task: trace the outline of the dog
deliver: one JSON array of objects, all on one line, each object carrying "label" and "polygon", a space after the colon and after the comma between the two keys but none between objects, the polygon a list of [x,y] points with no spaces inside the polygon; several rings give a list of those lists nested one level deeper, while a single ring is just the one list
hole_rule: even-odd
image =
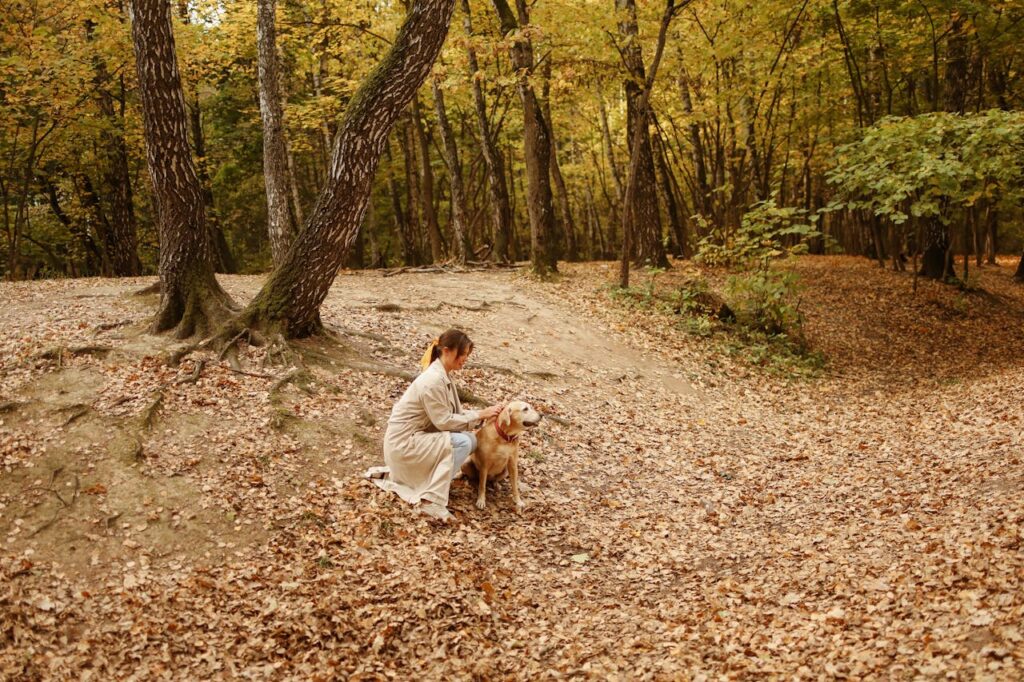
[{"label": "dog", "polygon": [[476,431],[477,447],[470,457],[462,466],[462,473],[469,480],[476,479],[478,487],[476,507],[482,511],[486,505],[486,482],[501,480],[507,474],[510,480],[513,499],[518,514],[523,512],[524,504],[520,497],[518,483],[518,465],[519,437],[527,429],[538,426],[543,416],[524,401],[512,401],[504,407],[497,417]]}]

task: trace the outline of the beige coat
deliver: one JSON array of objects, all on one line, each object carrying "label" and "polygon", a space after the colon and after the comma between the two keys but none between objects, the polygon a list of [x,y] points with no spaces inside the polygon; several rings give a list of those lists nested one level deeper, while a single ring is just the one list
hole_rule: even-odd
[{"label": "beige coat", "polygon": [[463,411],[455,386],[440,360],[436,360],[415,379],[395,405],[388,422],[383,445],[385,462],[389,471],[386,477],[373,481],[382,488],[397,493],[404,501],[414,504],[423,499],[446,506],[454,467],[453,449],[448,432],[469,430],[480,419],[476,410]]}]

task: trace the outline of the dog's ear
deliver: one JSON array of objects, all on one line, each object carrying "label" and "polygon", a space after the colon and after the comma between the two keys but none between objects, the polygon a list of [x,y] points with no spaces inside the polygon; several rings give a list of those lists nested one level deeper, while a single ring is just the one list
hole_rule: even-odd
[{"label": "dog's ear", "polygon": [[510,425],[511,421],[511,414],[508,405],[506,405],[499,414],[497,420],[499,427],[505,428]]}]

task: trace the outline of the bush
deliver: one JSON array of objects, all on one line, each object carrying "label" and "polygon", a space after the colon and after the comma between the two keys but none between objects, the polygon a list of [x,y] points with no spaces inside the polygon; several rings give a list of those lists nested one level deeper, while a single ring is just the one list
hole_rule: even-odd
[{"label": "bush", "polygon": [[716,227],[699,244],[695,260],[714,266],[768,269],[769,261],[785,256],[807,253],[809,241],[823,235],[813,227],[818,215],[810,215],[803,209],[795,207],[778,207],[773,198],[756,204],[743,215],[740,228],[734,234]]},{"label": "bush", "polygon": [[727,298],[739,326],[749,331],[760,332],[770,335],[780,335],[795,332],[799,334],[802,321],[799,311],[797,277],[794,273],[765,270],[759,270],[752,273],[730,277],[727,284]]}]

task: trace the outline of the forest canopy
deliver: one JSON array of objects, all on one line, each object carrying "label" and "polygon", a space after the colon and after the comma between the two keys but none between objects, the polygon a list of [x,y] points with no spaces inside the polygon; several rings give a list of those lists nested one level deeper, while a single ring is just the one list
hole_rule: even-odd
[{"label": "forest canopy", "polygon": [[[920,252],[927,275],[949,276],[948,255],[971,253],[980,259],[1020,250],[1020,62],[1024,9],[1020,2],[806,0],[800,3],[711,1],[679,3],[667,26],[658,76],[641,102],[665,14],[663,2],[544,0],[527,6],[462,0],[456,6],[444,46],[426,81],[391,129],[347,265],[357,267],[416,265],[447,260],[522,260],[532,257],[531,207],[546,205],[552,224],[550,261],[620,257],[624,224],[631,226],[634,263],[665,266],[665,255],[691,256],[701,243],[726,246],[752,222],[747,213],[771,205],[815,218],[823,238],[807,241],[811,252],[842,251],[894,262]],[[273,264],[268,199],[297,232],[327,184],[340,121],[359,85],[389,50],[409,8],[403,2],[174,0],[171,15],[191,146],[217,272],[265,272]],[[34,0],[14,0],[0,18],[0,201],[3,205],[0,272],[6,279],[153,273],[158,267],[159,237],[145,150],[140,95],[130,29],[133,9],[117,1],[79,0],[58,5]],[[272,193],[265,168],[261,99],[269,88],[280,97],[280,185]],[[540,122],[550,148],[548,197],[532,194],[530,122]],[[270,7],[274,85],[261,78],[258,14]],[[633,169],[636,189],[626,196]]]}]

